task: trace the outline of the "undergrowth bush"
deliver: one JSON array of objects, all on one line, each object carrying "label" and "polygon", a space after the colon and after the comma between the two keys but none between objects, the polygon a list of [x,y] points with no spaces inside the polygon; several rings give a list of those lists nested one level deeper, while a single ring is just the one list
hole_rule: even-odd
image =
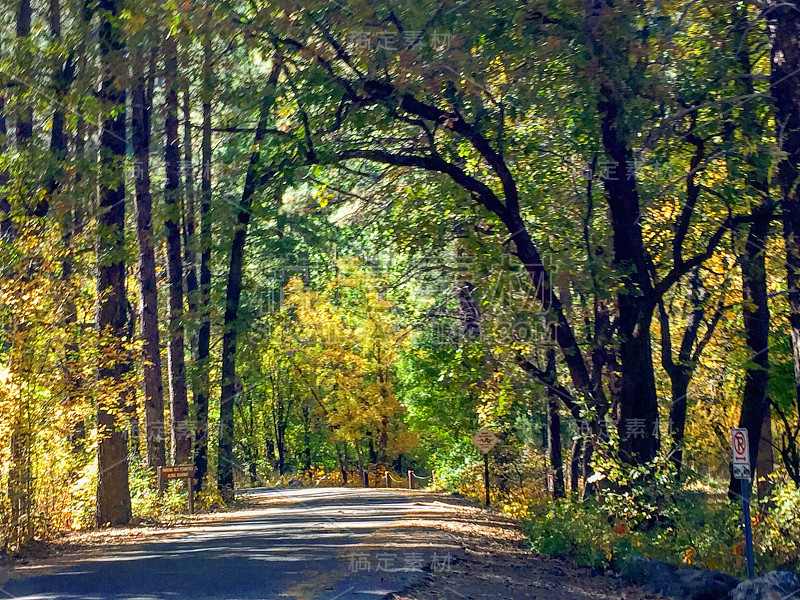
[{"label": "undergrowth bush", "polygon": [[765,502],[767,510],[761,516],[756,517],[755,531],[756,543],[759,553],[769,557],[773,562],[783,568],[792,570],[800,574],[800,488],[790,480],[776,486],[769,498]]},{"label": "undergrowth bush", "polygon": [[[689,566],[721,570],[741,577],[745,572],[744,545],[741,504],[729,501],[725,493],[688,491],[677,486],[668,466],[657,461],[647,469],[638,468],[625,470],[618,466],[602,465],[597,481],[601,484],[596,496],[584,501],[566,499],[554,502],[533,502],[524,524],[533,549],[544,554],[571,559],[582,565],[598,568],[615,568],[628,555],[639,554],[679,566]],[[777,486],[769,498],[751,509],[757,572],[765,572],[779,568],[798,570],[800,553],[800,490],[791,483]]]},{"label": "undergrowth bush", "polygon": [[598,497],[583,502],[566,500],[534,506],[525,522],[526,531],[535,551],[563,558],[569,558],[582,565],[598,568],[615,568],[627,555],[638,554],[678,565],[720,569],[739,575],[744,569],[744,561],[738,546],[741,535],[739,525],[740,517],[736,507],[727,502],[709,499],[702,501],[687,494],[683,512],[665,523],[660,523],[647,527],[631,527],[631,522],[615,516],[613,510]]},{"label": "undergrowth bush", "polygon": [[169,481],[164,491],[160,494],[153,484],[155,477],[153,470],[142,467],[138,461],[130,461],[129,472],[129,483],[131,494],[131,501],[132,517],[136,520],[143,522],[155,521],[161,518],[180,514],[188,513],[188,503],[186,486],[185,482],[178,480]]}]

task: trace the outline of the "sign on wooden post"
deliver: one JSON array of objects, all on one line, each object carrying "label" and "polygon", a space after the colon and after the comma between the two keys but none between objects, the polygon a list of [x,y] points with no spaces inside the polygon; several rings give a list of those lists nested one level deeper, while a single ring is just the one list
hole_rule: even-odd
[{"label": "sign on wooden post", "polygon": [[483,453],[484,463],[485,505],[488,507],[490,503],[489,482],[489,467],[488,454],[497,444],[501,440],[493,433],[485,427],[477,431],[472,438],[472,443]]},{"label": "sign on wooden post", "polygon": [[472,438],[472,443],[484,454],[488,454],[500,440],[493,432],[484,427],[477,431]]},{"label": "sign on wooden post", "polygon": [[189,501],[189,512],[193,515],[193,506],[194,502],[193,495],[193,487],[194,465],[176,465],[174,466],[159,466],[157,470],[159,491],[163,491],[168,480],[173,479],[183,479],[187,482]]}]

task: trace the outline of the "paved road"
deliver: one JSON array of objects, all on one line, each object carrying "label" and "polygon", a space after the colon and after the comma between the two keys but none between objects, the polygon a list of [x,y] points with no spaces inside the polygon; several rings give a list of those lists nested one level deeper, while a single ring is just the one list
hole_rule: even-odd
[{"label": "paved road", "polygon": [[412,548],[397,548],[385,552],[360,546],[371,535],[399,521],[413,509],[414,501],[389,491],[334,488],[300,490],[259,489],[246,491],[264,506],[218,523],[204,524],[199,530],[174,536],[157,536],[155,541],[134,545],[111,546],[71,564],[17,577],[5,583],[0,592],[0,600],[6,597],[21,600],[172,600],[306,598],[323,600],[368,599],[377,600],[422,577],[421,569],[432,557]]}]

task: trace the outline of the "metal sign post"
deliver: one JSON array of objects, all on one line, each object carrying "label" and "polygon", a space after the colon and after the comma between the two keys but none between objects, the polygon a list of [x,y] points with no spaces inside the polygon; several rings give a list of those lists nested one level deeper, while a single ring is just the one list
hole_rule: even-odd
[{"label": "metal sign post", "polygon": [[732,431],[732,469],[734,478],[741,480],[741,490],[745,536],[745,550],[748,578],[752,579],[754,575],[754,556],[750,509],[751,475],[751,469],[749,453],[749,441],[747,429],[735,427]]},{"label": "metal sign post", "polygon": [[472,438],[472,443],[483,453],[484,463],[484,476],[485,498],[485,504],[488,508],[490,504],[489,477],[489,466],[488,453],[500,440],[496,435],[486,428],[481,428]]}]

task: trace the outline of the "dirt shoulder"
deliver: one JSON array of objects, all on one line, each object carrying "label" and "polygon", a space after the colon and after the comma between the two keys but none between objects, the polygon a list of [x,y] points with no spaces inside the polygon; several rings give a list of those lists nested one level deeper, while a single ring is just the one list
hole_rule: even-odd
[{"label": "dirt shoulder", "polygon": [[380,534],[376,542],[380,544],[415,544],[421,547],[438,548],[437,556],[446,558],[428,565],[427,577],[393,597],[397,600],[532,600],[641,600],[656,598],[652,593],[624,584],[617,576],[579,567],[567,561],[554,559],[531,552],[522,533],[513,521],[495,515],[467,502],[457,500],[445,495],[423,493],[417,500],[420,504],[419,514],[412,515],[398,526]]}]

